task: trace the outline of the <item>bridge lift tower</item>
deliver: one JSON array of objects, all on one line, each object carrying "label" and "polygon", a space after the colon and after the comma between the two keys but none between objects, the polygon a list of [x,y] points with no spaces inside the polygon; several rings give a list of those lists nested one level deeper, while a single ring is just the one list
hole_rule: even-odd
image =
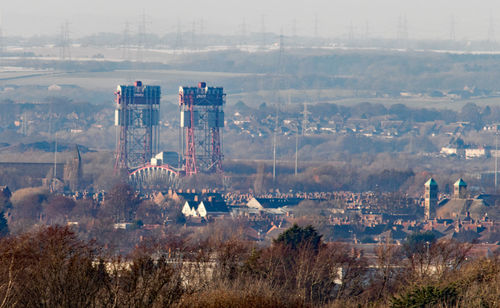
[{"label": "bridge lift tower", "polygon": [[144,86],[141,81],[137,81],[132,85],[118,85],[116,93],[115,125],[118,129],[116,155],[115,172],[125,172],[129,173],[136,169],[149,164],[150,160],[154,154],[158,153],[159,145],[159,114],[161,91],[160,86]]},{"label": "bridge lift tower", "polygon": [[223,159],[221,130],[224,126],[224,117],[223,106],[225,103],[225,94],[222,87],[208,87],[205,82],[200,82],[197,87],[180,87],[179,92],[180,120],[181,131],[180,142],[182,157],[185,163],[184,169],[187,176],[200,173],[217,173],[222,172],[222,161]]}]

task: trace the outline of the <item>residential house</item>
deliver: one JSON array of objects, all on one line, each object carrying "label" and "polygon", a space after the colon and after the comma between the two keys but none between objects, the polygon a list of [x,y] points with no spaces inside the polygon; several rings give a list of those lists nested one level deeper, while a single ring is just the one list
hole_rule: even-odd
[{"label": "residential house", "polygon": [[194,201],[186,201],[181,211],[184,216],[189,217],[197,217],[198,215],[196,210],[196,206]]},{"label": "residential house", "polygon": [[287,206],[294,206],[298,204],[299,202],[303,200],[304,199],[296,198],[258,198],[252,197],[247,203],[247,207],[261,210],[270,209],[276,209],[281,208]]},{"label": "residential house", "polygon": [[182,209],[182,213],[187,217],[199,217],[204,218],[215,217],[226,216],[230,215],[230,211],[226,204],[222,199],[222,201],[214,199],[210,197],[203,201],[198,202],[197,200],[193,201],[186,201]]}]

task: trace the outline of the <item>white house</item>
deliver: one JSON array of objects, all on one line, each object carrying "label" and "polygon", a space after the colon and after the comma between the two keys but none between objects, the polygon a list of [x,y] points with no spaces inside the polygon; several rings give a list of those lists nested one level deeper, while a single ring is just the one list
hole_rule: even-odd
[{"label": "white house", "polygon": [[254,197],[247,202],[247,206],[250,208],[253,208],[261,210],[264,209],[264,208],[260,202]]},{"label": "white house", "polygon": [[225,202],[218,201],[204,202],[203,201],[199,203],[197,211],[199,216],[204,218],[208,216],[225,216],[230,214],[229,208],[227,206]]},{"label": "white house", "polygon": [[229,215],[230,211],[224,202],[206,201],[200,201],[196,207],[195,202],[188,203],[190,202],[186,201],[182,209],[182,213],[187,217],[200,217],[205,218],[208,216],[220,216]]},{"label": "white house", "polygon": [[181,212],[187,217],[191,216],[194,217],[198,216],[198,214],[194,205],[194,204],[192,205],[188,202],[190,201],[186,201],[183,207]]}]

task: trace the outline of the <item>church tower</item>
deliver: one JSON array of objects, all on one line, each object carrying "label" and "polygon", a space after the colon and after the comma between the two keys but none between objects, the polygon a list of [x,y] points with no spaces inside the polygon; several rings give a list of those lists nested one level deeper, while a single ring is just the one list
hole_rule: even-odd
[{"label": "church tower", "polygon": [[427,220],[436,218],[435,217],[436,209],[438,201],[438,186],[436,181],[432,178],[430,178],[425,184],[425,202],[424,206],[425,206],[424,212],[426,221]]},{"label": "church tower", "polygon": [[78,145],[75,145],[75,148],[73,158],[65,165],[64,172],[64,179],[66,183],[72,191],[76,191],[80,188],[82,176],[82,166],[81,157]]},{"label": "church tower", "polygon": [[455,182],[454,185],[454,198],[457,199],[466,199],[467,197],[467,183],[461,178]]}]

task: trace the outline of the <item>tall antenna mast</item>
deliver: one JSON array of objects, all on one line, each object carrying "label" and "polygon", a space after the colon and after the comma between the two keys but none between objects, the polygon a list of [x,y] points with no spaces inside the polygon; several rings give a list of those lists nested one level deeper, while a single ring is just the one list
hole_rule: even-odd
[{"label": "tall antenna mast", "polygon": [[402,16],[400,15],[398,19],[397,31],[396,38],[397,41],[400,41],[402,36]]},{"label": "tall antenna mast", "polygon": [[408,28],[408,24],[406,15],[404,15],[403,20],[403,38],[404,40],[408,40],[409,38]]},{"label": "tall antenna mast", "polygon": [[455,41],[456,40],[455,27],[455,20],[454,15],[451,16],[450,29],[450,39],[451,41]]},{"label": "tall antenna mast", "polygon": [[192,23],[191,36],[191,47],[194,51],[196,48],[196,22],[194,19]]},{"label": "tall antenna mast", "polygon": [[27,114],[25,110],[23,114],[22,129],[22,134],[26,136],[28,135],[28,125]]},{"label": "tall antenna mast", "polygon": [[137,56],[137,62],[143,62],[144,60],[144,50],[146,47],[146,36],[147,28],[146,30],[147,24],[147,17],[145,11],[143,11],[142,17],[138,29],[138,38],[139,40],[137,49],[137,53],[136,58]]},{"label": "tall antenna mast", "polygon": [[3,30],[3,23],[2,12],[0,12],[0,57],[3,53],[4,49],[4,45]]},{"label": "tall antenna mast", "polygon": [[262,15],[261,18],[261,48],[264,49],[265,49],[267,43],[266,40],[266,28],[265,19],[265,15]]},{"label": "tall antenna mast", "polygon": [[406,15],[400,15],[398,22],[397,36],[397,40],[400,41],[404,41],[408,40],[409,37],[408,32],[408,28]]},{"label": "tall antenna mast", "polygon": [[52,131],[52,106],[53,102],[52,99],[49,105],[49,115],[48,132],[49,138],[51,137]]},{"label": "tall antenna mast", "polygon": [[490,13],[489,23],[488,34],[488,42],[493,43],[491,42],[495,42],[495,30],[493,17],[492,17]]},{"label": "tall antenna mast", "polygon": [[69,21],[64,22],[61,27],[60,42],[60,59],[63,60],[71,60],[70,45]]},{"label": "tall antenna mast", "polygon": [[246,21],[244,18],[240,27],[240,48],[243,49],[247,50],[247,28]]},{"label": "tall antenna mast", "polygon": [[409,133],[410,137],[409,148],[409,152],[410,154],[413,153],[413,140],[414,142],[413,137],[413,116],[411,116],[410,119],[410,129]]},{"label": "tall antenna mast", "polygon": [[[285,54],[284,37],[283,33],[280,34],[279,43],[279,57],[278,70],[278,74],[283,74],[285,65],[284,60]],[[280,78],[281,80],[281,75]]]},{"label": "tall antenna mast", "polygon": [[182,35],[181,22],[179,18],[177,21],[177,31],[175,45],[174,49],[177,50],[181,50],[183,51]]},{"label": "tall antenna mast", "polygon": [[498,134],[499,133],[495,132],[495,150],[496,148],[495,155],[495,173],[494,177],[495,193],[497,192],[498,178]]},{"label": "tall antenna mast", "polygon": [[354,39],[354,27],[352,22],[351,20],[349,28],[348,37],[349,42],[352,42]]},{"label": "tall antenna mast", "polygon": [[198,49],[202,49],[206,46],[207,42],[207,41],[203,39],[206,37],[204,37],[206,25],[204,18],[200,18],[199,22],[199,26],[197,42]]},{"label": "tall antenna mast", "polygon": [[318,16],[317,12],[314,16],[314,37],[317,38],[318,38],[319,34],[318,30],[319,24],[318,20]]},{"label": "tall antenna mast", "polygon": [[57,147],[58,149],[57,140],[57,132],[55,132],[54,135],[54,168],[53,167],[54,171],[53,177],[56,178],[57,178]]},{"label": "tall antenna mast", "polygon": [[294,175],[297,176],[298,172],[298,147],[299,137],[298,126],[297,126],[295,147],[295,170]]},{"label": "tall antenna mast", "polygon": [[303,136],[306,135],[308,126],[309,125],[308,116],[310,113],[307,109],[307,103],[304,103],[304,109],[302,113],[303,114],[302,129],[302,134]]},{"label": "tall antenna mast", "polygon": [[273,138],[273,183],[275,183],[276,175],[276,155],[277,139],[278,121],[278,105],[276,105],[276,109],[275,126]]},{"label": "tall antenna mast", "polygon": [[122,59],[126,60],[130,60],[130,23],[127,21],[126,20],[123,33],[123,37],[122,48],[123,49],[122,54]]}]

